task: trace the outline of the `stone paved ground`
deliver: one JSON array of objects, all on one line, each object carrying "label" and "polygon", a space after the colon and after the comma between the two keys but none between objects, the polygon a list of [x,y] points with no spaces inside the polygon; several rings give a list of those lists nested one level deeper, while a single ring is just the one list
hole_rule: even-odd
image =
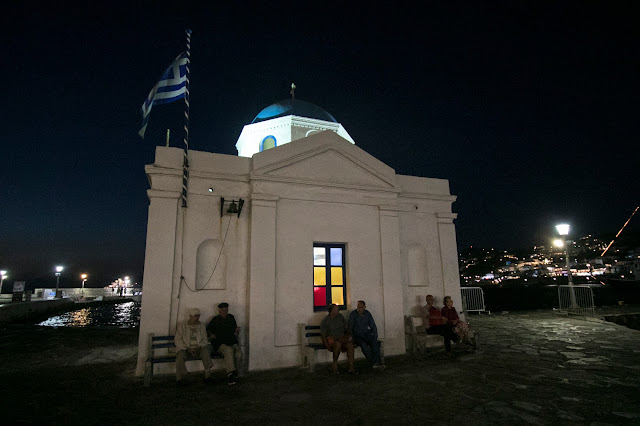
[{"label": "stone paved ground", "polygon": [[419,357],[388,357],[386,372],[373,371],[360,363],[360,376],[332,376],[322,365],[314,375],[297,369],[252,373],[239,385],[230,387],[223,383],[222,374],[215,374],[219,381],[211,387],[202,383],[200,375],[191,374],[186,388],[176,388],[172,376],[155,377],[151,388],[143,388],[141,379],[131,377],[136,363],[131,351],[137,342],[136,330],[90,330],[46,329],[30,326],[8,326],[0,334],[0,382],[5,390],[0,395],[1,413],[13,423],[78,424],[215,424],[224,421],[233,423],[442,424],[640,424],[640,331],[605,322],[559,317],[548,311],[472,316],[472,326],[481,333],[481,349],[470,355],[460,346],[452,359],[439,350]]}]

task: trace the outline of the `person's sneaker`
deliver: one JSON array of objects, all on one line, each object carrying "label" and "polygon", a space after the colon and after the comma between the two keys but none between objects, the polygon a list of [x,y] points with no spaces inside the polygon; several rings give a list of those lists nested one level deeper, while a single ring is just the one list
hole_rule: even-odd
[{"label": "person's sneaker", "polygon": [[353,369],[351,370],[350,371],[349,369],[348,374],[352,375],[356,375],[360,374],[356,371],[358,370]]},{"label": "person's sneaker", "polygon": [[387,368],[386,367],[386,366],[387,365],[378,363],[379,364],[374,364],[373,367],[375,369],[382,371]]},{"label": "person's sneaker", "polygon": [[229,373],[227,377],[227,381],[228,385],[234,385],[238,383],[234,377],[233,373]]}]

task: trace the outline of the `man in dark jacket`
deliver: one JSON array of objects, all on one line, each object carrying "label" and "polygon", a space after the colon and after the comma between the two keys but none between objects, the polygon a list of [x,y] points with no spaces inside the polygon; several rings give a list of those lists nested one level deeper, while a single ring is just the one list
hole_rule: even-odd
[{"label": "man in dark jacket", "polygon": [[241,364],[243,356],[238,340],[238,335],[240,330],[233,315],[228,313],[229,307],[228,303],[221,303],[218,305],[219,315],[212,318],[207,327],[207,331],[211,340],[213,351],[221,354],[224,358],[229,385],[237,384],[238,375],[237,370],[237,366]]},{"label": "man in dark jacket", "polygon": [[357,309],[351,312],[349,318],[348,327],[356,345],[360,346],[365,357],[374,368],[379,369],[384,369],[385,365],[381,363],[380,350],[381,344],[378,339],[377,327],[371,313],[366,308],[366,304],[363,300],[357,301]]}]

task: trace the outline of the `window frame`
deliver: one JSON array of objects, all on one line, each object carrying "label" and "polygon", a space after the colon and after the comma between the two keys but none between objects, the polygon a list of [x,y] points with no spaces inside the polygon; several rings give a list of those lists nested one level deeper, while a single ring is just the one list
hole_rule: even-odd
[{"label": "window frame", "polygon": [[[342,295],[344,304],[338,304],[339,310],[346,310],[348,305],[347,294],[347,276],[346,253],[346,243],[325,243],[313,242],[313,248],[321,247],[325,249],[326,260],[324,264],[326,281],[325,286],[316,286],[314,282],[314,276],[315,268],[323,265],[315,265],[312,255],[312,268],[311,272],[312,282],[312,302],[314,312],[326,311],[327,307],[332,303],[332,289],[334,286],[331,282],[331,268],[337,266],[331,265],[331,248],[340,248],[342,252],[341,266],[342,270]],[[316,287],[324,287],[326,290],[325,294],[326,300],[326,304],[323,306],[316,306],[313,290]],[[335,287],[339,287],[339,285],[335,285]]]},{"label": "window frame", "polygon": [[264,143],[268,138],[272,138],[274,142],[274,146],[271,148],[267,148],[267,150],[270,149],[274,148],[278,146],[276,137],[273,135],[267,135],[262,139],[260,143],[259,152],[263,152],[264,150]]}]

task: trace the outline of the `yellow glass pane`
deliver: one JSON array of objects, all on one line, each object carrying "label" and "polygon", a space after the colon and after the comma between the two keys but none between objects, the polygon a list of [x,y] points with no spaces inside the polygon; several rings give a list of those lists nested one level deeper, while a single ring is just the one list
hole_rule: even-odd
[{"label": "yellow glass pane", "polygon": [[343,285],[343,274],[342,267],[331,267],[331,284],[334,285]]},{"label": "yellow glass pane", "polygon": [[342,286],[331,287],[331,298],[332,296],[331,302],[340,305],[344,305],[343,288]]},{"label": "yellow glass pane", "polygon": [[314,267],[314,285],[323,286],[327,285],[326,284],[326,268],[324,267]]}]

